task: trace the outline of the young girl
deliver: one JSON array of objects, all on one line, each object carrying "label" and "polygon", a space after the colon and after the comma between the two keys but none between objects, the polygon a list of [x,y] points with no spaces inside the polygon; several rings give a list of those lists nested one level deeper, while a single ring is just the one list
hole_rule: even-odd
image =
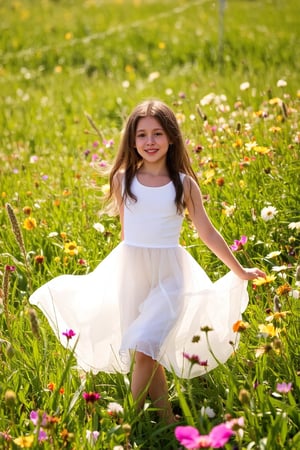
[{"label": "young girl", "polygon": [[[239,319],[248,302],[247,280],[265,276],[264,272],[256,268],[243,268],[233,255],[228,246],[208,218],[203,205],[201,193],[175,116],[168,106],[159,101],[146,101],[136,107],[128,119],[110,176],[110,199],[116,201],[122,226],[122,242],[89,275],[63,275],[50,281],[38,289],[30,298],[30,302],[38,306],[44,313],[57,336],[65,347],[73,342],[78,365],[85,370],[96,373],[100,371],[128,373],[132,367],[131,390],[134,399],[140,409],[148,393],[164,420],[170,423],[174,418],[168,398],[168,388],[164,368],[173,371],[180,377],[193,377],[201,375],[216,367],[218,361],[224,363],[233,352],[233,341],[237,346],[237,338],[232,329],[233,324]],[[231,271],[215,283],[211,282],[205,272],[185,249],[179,245],[179,238],[185,207],[201,239]],[[197,355],[200,363],[191,365],[186,355]],[[209,349],[203,327],[209,328]],[[70,341],[69,330],[75,331],[76,336]]]}]

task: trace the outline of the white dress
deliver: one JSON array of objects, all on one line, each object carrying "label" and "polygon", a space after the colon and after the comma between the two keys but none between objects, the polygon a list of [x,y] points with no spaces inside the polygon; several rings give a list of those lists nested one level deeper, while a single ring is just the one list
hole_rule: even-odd
[{"label": "white dress", "polygon": [[[233,324],[239,320],[248,303],[247,283],[230,272],[213,284],[210,279],[193,257],[178,243],[183,217],[176,213],[175,190],[172,182],[160,187],[146,187],[134,177],[132,189],[138,201],[127,200],[124,210],[124,240],[88,275],[63,275],[53,279],[35,291],[29,301],[40,308],[47,318],[51,327],[63,345],[73,348],[79,367],[92,372],[129,372],[134,351],[140,351],[159,361],[165,368],[176,373],[179,377],[190,378],[204,374],[227,360],[233,352],[233,344],[237,348],[239,336],[232,329]],[[196,364],[191,365],[185,354],[198,356],[200,361],[207,361],[207,366]],[[69,341],[62,333],[71,329],[77,334]],[[207,334],[209,341],[208,345],[203,327],[212,328]]]}]

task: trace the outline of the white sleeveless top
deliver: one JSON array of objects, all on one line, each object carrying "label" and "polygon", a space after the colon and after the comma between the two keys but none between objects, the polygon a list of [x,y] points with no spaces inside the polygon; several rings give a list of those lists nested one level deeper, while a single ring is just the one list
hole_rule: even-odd
[{"label": "white sleeveless top", "polygon": [[[131,188],[133,193],[137,198],[136,203],[132,198],[127,198],[124,207],[124,242],[129,245],[141,247],[161,248],[176,247],[179,245],[179,239],[183,218],[183,214],[178,214],[175,202],[175,188],[172,181],[160,187],[151,187],[141,184],[135,175]],[[180,173],[182,182],[185,175]]]}]

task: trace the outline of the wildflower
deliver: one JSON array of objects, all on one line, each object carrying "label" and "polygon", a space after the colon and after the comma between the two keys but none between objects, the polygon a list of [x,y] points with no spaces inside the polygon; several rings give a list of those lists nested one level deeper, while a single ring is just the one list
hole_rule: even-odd
[{"label": "wildflower", "polygon": [[233,324],[232,328],[234,332],[242,332],[246,330],[250,326],[248,322],[245,322],[241,320],[239,320]]},{"label": "wildflower", "polygon": [[267,278],[259,277],[253,280],[254,287],[255,286],[260,286],[266,284],[268,284],[272,282],[276,279],[276,276],[274,275],[268,275],[265,277]]},{"label": "wildflower", "polygon": [[86,430],[86,438],[90,445],[91,445],[95,444],[100,434],[99,431],[94,431]]},{"label": "wildflower", "polygon": [[11,265],[6,265],[5,267],[5,271],[8,272],[14,272],[16,269],[16,267]]},{"label": "wildflower", "polygon": [[79,252],[79,247],[78,247],[76,242],[75,241],[65,242],[64,249],[65,253],[66,253],[71,256],[77,255]]},{"label": "wildflower", "polygon": [[85,392],[84,391],[82,395],[87,404],[88,403],[93,403],[100,399],[100,394],[95,392],[88,392],[90,393]]},{"label": "wildflower", "polygon": [[291,382],[287,383],[283,382],[284,383],[278,383],[276,387],[276,390],[280,393],[284,393],[284,394],[289,392],[292,388],[292,384]]},{"label": "wildflower", "polygon": [[234,244],[230,246],[231,250],[234,251],[238,251],[242,250],[244,246],[247,242],[247,236],[243,235],[242,235],[240,240],[234,240]]},{"label": "wildflower", "polygon": [[288,228],[292,230],[297,229],[295,230],[300,230],[300,221],[298,222],[293,222],[289,223]]},{"label": "wildflower", "polygon": [[278,212],[276,208],[272,206],[267,206],[269,207],[264,207],[261,211],[261,216],[264,221],[268,221],[273,219]]},{"label": "wildflower", "polygon": [[12,440],[12,436],[7,432],[0,432],[0,440],[10,441]]},{"label": "wildflower", "polygon": [[107,409],[108,413],[112,415],[117,414],[123,414],[123,408],[119,403],[115,402],[110,402],[108,405]]},{"label": "wildflower", "polygon": [[284,295],[290,292],[292,288],[291,287],[288,283],[286,283],[280,286],[276,289],[276,293],[279,295]]},{"label": "wildflower", "polygon": [[260,347],[256,349],[255,353],[255,357],[257,358],[265,354],[266,354],[270,353],[273,349],[272,345],[268,344],[261,346]]},{"label": "wildflower", "polygon": [[246,81],[246,82],[241,83],[240,86],[240,90],[243,91],[244,91],[250,88],[250,83]]},{"label": "wildflower", "polygon": [[256,152],[260,154],[268,154],[271,150],[270,148],[262,146],[256,146],[252,149]]},{"label": "wildflower", "polygon": [[85,266],[87,265],[87,261],[81,258],[78,260],[78,262],[79,264]]},{"label": "wildflower", "polygon": [[43,264],[45,259],[46,258],[42,255],[36,255],[34,258],[35,263],[38,264]]},{"label": "wildflower", "polygon": [[271,259],[276,257],[280,255],[281,253],[281,251],[275,251],[271,252],[267,255],[266,256],[267,259]]},{"label": "wildflower", "polygon": [[17,399],[16,394],[14,391],[9,389],[9,390],[6,391],[4,396],[4,400],[8,407],[12,408],[15,404]]},{"label": "wildflower", "polygon": [[209,418],[214,418],[216,415],[215,411],[211,408],[208,406],[206,407],[202,406],[201,410],[201,414],[202,416],[206,415]]},{"label": "wildflower", "polygon": [[222,186],[224,185],[225,181],[223,177],[219,177],[221,178],[216,179],[216,184],[221,187]]},{"label": "wildflower", "polygon": [[103,224],[99,223],[94,223],[93,226],[94,229],[99,232],[102,233],[105,231],[105,226],[104,228]]},{"label": "wildflower", "polygon": [[29,231],[30,231],[37,227],[37,223],[35,218],[31,217],[29,217],[25,219],[23,223],[23,228]]},{"label": "wildflower", "polygon": [[236,206],[234,205],[227,205],[224,201],[222,204],[223,209],[222,210],[222,214],[223,214],[227,217],[228,217],[232,216],[236,208]]},{"label": "wildflower", "polygon": [[38,426],[45,427],[47,424],[47,414],[44,412],[38,411],[34,411],[33,409],[30,414],[30,419],[33,424],[33,425]]},{"label": "wildflower", "polygon": [[207,360],[203,361],[201,361],[198,355],[190,355],[184,352],[183,354],[184,358],[186,358],[192,365],[197,364],[201,366],[207,367],[208,366],[208,362]]},{"label": "wildflower", "polygon": [[197,429],[191,426],[179,426],[175,428],[175,436],[178,441],[187,449],[206,448],[210,447],[215,448],[219,448],[223,447],[234,433],[231,429],[226,426],[226,424],[221,424],[216,426],[212,429],[208,435],[200,435]]},{"label": "wildflower", "polygon": [[47,388],[51,391],[53,392],[55,390],[56,386],[57,385],[53,382],[49,382],[47,385]]},{"label": "wildflower", "polygon": [[239,393],[239,394],[238,398],[242,405],[248,405],[250,402],[250,393],[245,389],[241,389]]},{"label": "wildflower", "polygon": [[281,79],[277,81],[277,87],[285,87],[287,86],[287,82],[284,80]]},{"label": "wildflower", "polygon": [[65,332],[62,332],[62,334],[64,337],[65,335],[68,341],[73,338],[76,334],[72,329],[68,329],[70,330],[66,330]]},{"label": "wildflower", "polygon": [[17,445],[22,448],[31,448],[32,445],[34,441],[34,437],[33,435],[29,435],[27,436],[21,436],[13,440],[13,442]]},{"label": "wildflower", "polygon": [[273,324],[270,324],[266,325],[262,324],[260,325],[259,326],[259,330],[262,336],[263,335],[265,337],[273,337],[278,335],[278,329],[275,328]]},{"label": "wildflower", "polygon": [[23,213],[26,215],[30,215],[32,211],[32,208],[28,206],[24,206],[26,207],[23,207]]}]

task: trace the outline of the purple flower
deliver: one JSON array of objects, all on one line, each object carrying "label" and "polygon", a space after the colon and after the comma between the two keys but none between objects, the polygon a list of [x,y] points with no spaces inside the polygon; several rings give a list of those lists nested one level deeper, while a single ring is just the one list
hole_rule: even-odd
[{"label": "purple flower", "polygon": [[86,430],[86,438],[88,442],[92,445],[95,444],[100,434],[99,431],[94,431]]},{"label": "purple flower", "polygon": [[37,425],[44,427],[47,425],[47,415],[44,411],[43,413],[38,411],[31,411],[30,415],[30,419],[32,423],[36,426],[39,426]]},{"label": "purple flower", "polygon": [[39,430],[38,441],[41,442],[42,442],[48,439],[48,436],[46,432],[42,429]]},{"label": "purple flower", "polygon": [[62,335],[66,336],[66,337],[68,341],[73,338],[76,334],[72,329],[69,329],[62,333]]},{"label": "purple flower", "polygon": [[240,239],[241,240],[234,240],[234,244],[230,246],[231,250],[234,251],[239,251],[243,249],[243,247],[247,242],[247,236],[243,235],[242,235]]},{"label": "purple flower", "polygon": [[278,383],[276,387],[276,389],[279,393],[283,393],[285,394],[289,392],[292,388],[292,384],[291,382],[287,383],[283,382],[284,383]]}]

